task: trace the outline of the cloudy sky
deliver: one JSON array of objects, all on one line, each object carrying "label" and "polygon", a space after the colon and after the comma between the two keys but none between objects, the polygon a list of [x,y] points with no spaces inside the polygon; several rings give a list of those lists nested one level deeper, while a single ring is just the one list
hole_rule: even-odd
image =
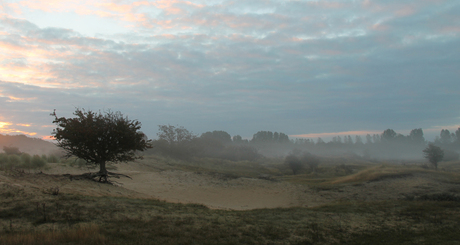
[{"label": "cloudy sky", "polygon": [[292,137],[301,136],[312,137],[348,134],[380,133],[389,128],[406,135],[413,128],[422,128],[426,136],[438,134],[442,128],[454,131],[460,126],[460,1],[453,0],[192,0],[126,1],[122,0],[0,0],[0,134],[25,134],[40,138],[49,136],[53,127],[51,113],[55,108],[58,116],[71,116],[76,107],[94,110],[115,110],[142,122],[144,132],[151,138],[155,138],[159,124],[181,125],[197,134],[214,130],[222,130],[248,138],[260,130],[284,132]]}]

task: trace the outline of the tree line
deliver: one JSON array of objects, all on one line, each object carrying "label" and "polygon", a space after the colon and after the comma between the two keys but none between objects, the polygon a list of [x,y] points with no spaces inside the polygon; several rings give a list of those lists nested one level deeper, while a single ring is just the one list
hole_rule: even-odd
[{"label": "tree line", "polygon": [[442,148],[445,152],[444,160],[455,160],[459,157],[457,151],[460,145],[460,128],[452,134],[446,129],[442,129],[440,135],[432,142],[425,141],[423,130],[419,128],[411,130],[409,135],[403,135],[391,129],[386,129],[380,134],[368,134],[364,137],[357,135],[353,137],[351,135],[334,137],[327,143],[319,137],[315,140],[298,138],[291,140],[287,134],[281,132],[259,131],[253,135],[252,139],[244,139],[239,135],[231,136],[228,132],[218,130],[205,132],[199,136],[181,126],[159,125],[158,139],[153,141],[154,148],[151,152],[177,157],[215,157],[233,160],[252,160],[261,156],[283,157],[293,150],[312,152],[318,155],[354,155],[369,159],[411,159],[423,157],[422,150],[430,143]]}]

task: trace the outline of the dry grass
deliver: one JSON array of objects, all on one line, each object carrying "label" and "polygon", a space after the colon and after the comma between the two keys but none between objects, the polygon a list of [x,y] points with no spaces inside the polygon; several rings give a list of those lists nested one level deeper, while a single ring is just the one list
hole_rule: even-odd
[{"label": "dry grass", "polygon": [[[395,199],[364,201],[360,199],[337,200],[323,206],[308,208],[304,207],[248,210],[244,211],[214,210],[198,204],[175,204],[157,200],[102,196],[89,196],[61,193],[54,195],[45,192],[31,191],[12,184],[2,184],[0,190],[0,244],[456,244],[460,243],[460,234],[458,230],[460,223],[460,202],[456,199],[450,199],[434,195],[421,199]],[[278,181],[300,182],[307,185],[323,185],[329,187],[328,191],[317,191],[319,196],[326,193],[339,196],[338,188],[345,185],[354,189],[356,183],[378,185],[397,179],[403,179],[412,174],[420,174],[432,177],[441,186],[448,182],[455,186],[459,183],[459,173],[429,170],[414,166],[383,165],[379,166],[366,166],[359,164],[352,167],[354,173],[346,175],[342,172],[338,172],[335,165],[331,164],[321,167],[318,173],[306,173],[302,175],[277,177]],[[283,171],[270,163],[254,163],[248,164],[204,159],[188,164],[183,161],[168,160],[153,157],[142,162],[157,170],[174,169],[215,173],[231,176],[257,176],[260,172],[275,175]],[[449,168],[456,168],[455,164],[450,164]],[[49,184],[54,180],[50,177]],[[454,196],[451,192],[447,197]]]},{"label": "dry grass", "polygon": [[386,179],[390,179],[403,178],[411,176],[417,174],[428,174],[434,177],[451,179],[453,181],[460,181],[460,173],[440,171],[429,169],[425,169],[419,166],[408,166],[383,164],[383,165],[372,167],[350,175],[337,178],[337,179],[330,181],[330,184],[352,183],[365,182],[378,181]]},{"label": "dry grass", "polygon": [[106,244],[106,240],[105,236],[101,232],[99,226],[92,224],[78,226],[72,229],[58,230],[54,230],[38,232],[27,232],[21,231],[17,232],[5,233],[0,236],[0,244],[7,245],[35,245],[72,244]]}]

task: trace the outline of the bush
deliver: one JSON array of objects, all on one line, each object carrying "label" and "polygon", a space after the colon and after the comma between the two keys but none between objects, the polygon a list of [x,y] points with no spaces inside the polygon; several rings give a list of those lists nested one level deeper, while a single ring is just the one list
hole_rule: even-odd
[{"label": "bush", "polygon": [[8,162],[9,164],[14,166],[18,166],[20,165],[21,161],[20,157],[17,155],[9,155],[8,158]]},{"label": "bush", "polygon": [[294,176],[295,175],[300,172],[303,168],[304,166],[302,162],[296,155],[292,154],[290,154],[285,158],[285,162],[288,166],[293,172]]},{"label": "bush", "polygon": [[47,162],[50,163],[57,163],[59,162],[59,158],[57,156],[53,155],[49,155],[47,159]]},{"label": "bush", "polygon": [[4,153],[0,153],[0,165],[5,164],[8,162],[8,156]]},{"label": "bush", "polygon": [[21,163],[21,167],[28,169],[32,168],[31,162],[32,158],[29,154],[25,153],[24,153],[20,155]]},{"label": "bush", "polygon": [[306,152],[301,156],[300,160],[303,164],[309,166],[311,172],[316,172],[318,168],[319,164],[320,161],[318,157],[310,153]]},{"label": "bush", "polygon": [[32,168],[42,168],[46,165],[46,161],[41,157],[39,155],[35,155],[32,157],[31,164]]}]

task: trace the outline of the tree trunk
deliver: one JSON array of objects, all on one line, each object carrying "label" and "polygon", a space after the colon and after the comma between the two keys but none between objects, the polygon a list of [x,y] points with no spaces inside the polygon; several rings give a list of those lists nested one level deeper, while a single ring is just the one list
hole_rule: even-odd
[{"label": "tree trunk", "polygon": [[100,163],[100,167],[99,176],[100,176],[99,181],[101,182],[102,178],[106,183],[107,181],[107,177],[108,173],[106,167],[106,163],[105,161]]},{"label": "tree trunk", "polygon": [[106,163],[105,162],[101,162],[100,165],[100,169],[99,173],[102,174],[107,175]]}]

